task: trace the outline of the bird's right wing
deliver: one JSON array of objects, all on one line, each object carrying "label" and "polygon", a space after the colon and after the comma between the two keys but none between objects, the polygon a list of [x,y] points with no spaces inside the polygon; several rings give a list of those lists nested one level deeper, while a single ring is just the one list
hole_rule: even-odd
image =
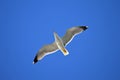
[{"label": "bird's right wing", "polygon": [[79,26],[77,27],[73,27],[67,30],[66,34],[62,37],[62,40],[65,47],[70,41],[71,43],[71,41],[75,35],[76,35],[87,29],[87,26]]}]

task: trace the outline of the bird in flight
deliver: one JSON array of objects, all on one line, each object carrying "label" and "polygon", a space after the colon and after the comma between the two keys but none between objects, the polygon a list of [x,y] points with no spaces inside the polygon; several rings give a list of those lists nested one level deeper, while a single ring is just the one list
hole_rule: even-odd
[{"label": "bird in flight", "polygon": [[34,64],[36,63],[47,55],[54,53],[59,50],[64,54],[64,56],[68,55],[69,53],[67,49],[64,47],[69,43],[69,41],[70,43],[74,36],[75,36],[80,33],[84,31],[89,27],[86,26],[75,26],[77,27],[73,27],[67,30],[65,35],[61,38],[59,36],[55,31],[54,34],[55,42],[53,42],[53,43],[42,47],[37,53],[33,61],[33,65]]}]

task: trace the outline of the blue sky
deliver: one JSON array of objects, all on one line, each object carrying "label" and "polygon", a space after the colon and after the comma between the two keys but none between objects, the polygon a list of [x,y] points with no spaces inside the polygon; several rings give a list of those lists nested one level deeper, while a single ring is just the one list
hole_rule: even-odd
[{"label": "blue sky", "polygon": [[[0,49],[1,53],[0,60],[1,61],[0,66],[0,80],[120,80],[120,23],[120,4],[119,0],[58,0],[4,0],[0,0],[0,38],[1,36],[0,43]],[[85,25],[89,26],[89,29],[82,33],[76,36],[70,44],[66,47],[70,54],[66,57],[59,51],[54,54],[47,56],[36,64],[34,65],[32,64],[34,57],[36,53],[43,45],[52,43],[54,41],[53,32],[55,31],[62,37],[65,33],[67,29],[79,25]]]}]

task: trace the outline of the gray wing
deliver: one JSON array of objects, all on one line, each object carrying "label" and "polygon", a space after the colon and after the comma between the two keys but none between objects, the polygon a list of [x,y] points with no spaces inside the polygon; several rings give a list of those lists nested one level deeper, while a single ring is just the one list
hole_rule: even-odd
[{"label": "gray wing", "polygon": [[66,33],[62,38],[62,40],[65,47],[72,39],[76,34],[80,33],[88,28],[86,27],[88,26],[79,26],[75,27],[68,29]]},{"label": "gray wing", "polygon": [[49,54],[51,54],[57,51],[58,49],[58,48],[55,42],[49,45],[47,45],[41,48],[36,55],[34,59],[33,63],[34,65],[37,61],[38,63],[38,60],[40,60],[45,56]]}]

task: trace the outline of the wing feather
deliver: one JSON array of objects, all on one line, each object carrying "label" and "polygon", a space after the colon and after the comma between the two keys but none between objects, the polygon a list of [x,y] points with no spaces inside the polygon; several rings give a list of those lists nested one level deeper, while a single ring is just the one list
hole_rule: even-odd
[{"label": "wing feather", "polygon": [[34,59],[33,65],[34,64],[37,62],[39,61],[37,60],[40,60],[44,57],[49,54],[51,54],[57,51],[58,49],[58,48],[55,42],[54,43],[44,46],[38,51]]},{"label": "wing feather", "polygon": [[76,35],[87,29],[87,27],[85,26],[77,26],[79,27],[74,27],[67,30],[66,34],[62,37],[63,44],[66,46],[70,41],[71,43],[71,41],[75,35]]}]

